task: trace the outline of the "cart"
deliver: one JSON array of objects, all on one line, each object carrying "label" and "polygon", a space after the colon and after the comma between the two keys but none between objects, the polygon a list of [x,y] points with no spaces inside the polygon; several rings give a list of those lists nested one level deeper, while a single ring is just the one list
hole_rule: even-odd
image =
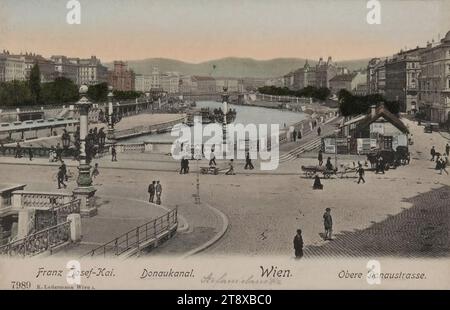
[{"label": "cart", "polygon": [[301,168],[304,173],[305,177],[309,178],[313,178],[317,173],[322,173],[324,178],[328,178],[327,179],[331,177],[331,175],[336,174],[337,170],[338,169],[326,169],[326,167],[324,166],[301,166]]},{"label": "cart", "polygon": [[210,174],[217,175],[219,173],[219,169],[217,167],[213,166],[208,166],[210,167],[200,167],[200,173],[203,174]]}]

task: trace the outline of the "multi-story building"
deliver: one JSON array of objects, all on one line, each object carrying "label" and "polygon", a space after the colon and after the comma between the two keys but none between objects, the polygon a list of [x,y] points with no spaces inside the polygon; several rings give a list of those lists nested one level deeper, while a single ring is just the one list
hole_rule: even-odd
[{"label": "multi-story building", "polygon": [[[84,59],[79,59],[78,64],[79,64],[78,83],[80,84],[93,85],[105,82],[108,82],[108,68],[102,65],[100,60],[94,56],[90,57],[92,58]],[[134,89],[133,86],[130,90]],[[134,78],[132,82],[134,84]]]},{"label": "multi-story building", "polygon": [[316,84],[316,72],[315,67],[311,67],[308,62],[307,59],[304,66],[304,67],[296,70],[295,72],[294,70],[294,84],[293,89],[296,90],[300,90],[306,87],[311,86],[315,86]]},{"label": "multi-story building", "polygon": [[242,79],[234,78],[225,78],[215,77],[216,83],[216,91],[219,92],[223,92],[223,88],[226,87],[228,88],[228,92],[243,92],[244,90],[244,86],[243,81]]},{"label": "multi-story building", "polygon": [[54,64],[55,77],[63,77],[71,80],[78,85],[80,84],[79,79],[79,58],[69,58],[65,56],[59,55],[55,55],[50,57]]},{"label": "multi-story building", "polygon": [[209,76],[192,76],[192,86],[193,92],[202,93],[207,93],[209,94],[216,93],[216,83],[215,79]]},{"label": "multi-story building", "polygon": [[9,52],[5,52],[0,55],[0,82],[5,82],[17,80],[18,81],[23,81],[26,79],[25,72],[25,57],[21,56],[10,55]]},{"label": "multi-story building", "polygon": [[257,89],[266,85],[266,83],[267,79],[263,78],[255,78],[247,77],[242,79],[243,88],[247,91],[254,91],[259,90]]},{"label": "multi-story building", "polygon": [[26,80],[28,80],[30,76],[31,71],[35,64],[37,64],[39,68],[40,74],[40,78],[42,83],[54,81],[55,75],[55,71],[54,62],[45,58],[40,55],[29,53],[24,54],[16,55],[12,57],[14,57],[23,59],[24,63],[24,75]]},{"label": "multi-story building", "polygon": [[161,73],[157,67],[154,67],[151,74],[152,78],[152,88],[154,89],[158,89],[162,88],[161,81]]},{"label": "multi-story building", "polygon": [[283,82],[282,87],[286,87],[290,89],[294,89],[294,73],[293,71],[283,76]]},{"label": "multi-story building", "polygon": [[170,93],[178,93],[180,88],[180,77],[179,73],[175,72],[166,72],[160,76],[161,86],[161,87],[165,92]]},{"label": "multi-story building", "polygon": [[152,76],[150,75],[135,74],[135,90],[141,92],[148,92],[151,90],[152,86]]},{"label": "multi-story building", "polygon": [[385,67],[386,75],[385,98],[389,101],[398,101],[401,112],[409,112],[417,110],[418,94],[419,88],[418,79],[421,71],[420,64],[420,58],[419,54],[424,49],[419,47],[406,51],[401,51],[386,62]]},{"label": "multi-story building", "polygon": [[353,73],[343,74],[334,76],[329,82],[330,87],[329,87],[332,94],[336,94],[342,89],[346,90],[353,94],[356,94],[357,87],[358,85],[366,82],[366,75],[360,72],[355,72]]},{"label": "multi-story building", "polygon": [[193,92],[193,84],[191,76],[186,75],[182,75],[181,77],[180,75],[179,88],[180,93],[184,94],[188,94],[192,92]]},{"label": "multi-story building", "polygon": [[419,109],[425,111],[428,119],[434,122],[444,123],[448,121],[450,117],[450,30],[440,42],[432,43],[428,43],[426,47],[420,52],[421,60],[421,73],[419,77]]},{"label": "multi-story building", "polygon": [[314,85],[318,88],[329,88],[330,86],[329,82],[332,78],[338,74],[338,70],[337,66],[333,63],[332,58],[333,57],[328,57],[328,58],[327,62],[323,61],[323,58],[320,58],[319,61],[316,66],[316,85]]},{"label": "multi-story building", "polygon": [[367,69],[367,90],[368,94],[380,94],[384,96],[385,92],[386,82],[386,74],[385,65],[388,59],[372,58],[369,62]]},{"label": "multi-story building", "polygon": [[113,66],[113,70],[108,72],[108,81],[111,86],[116,90],[123,91],[130,91],[135,90],[135,75],[133,71],[128,68],[128,63],[121,61],[114,61]]}]

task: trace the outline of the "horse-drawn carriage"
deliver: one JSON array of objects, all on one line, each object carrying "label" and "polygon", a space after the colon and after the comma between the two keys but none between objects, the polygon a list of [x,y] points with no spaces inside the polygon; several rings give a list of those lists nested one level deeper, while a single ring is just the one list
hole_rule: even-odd
[{"label": "horse-drawn carriage", "polygon": [[391,168],[395,168],[401,165],[409,164],[410,160],[410,154],[407,146],[398,146],[396,150],[388,149],[375,149],[367,154],[367,159],[370,163],[371,167],[376,167],[378,159],[381,157],[385,166],[385,171]]}]

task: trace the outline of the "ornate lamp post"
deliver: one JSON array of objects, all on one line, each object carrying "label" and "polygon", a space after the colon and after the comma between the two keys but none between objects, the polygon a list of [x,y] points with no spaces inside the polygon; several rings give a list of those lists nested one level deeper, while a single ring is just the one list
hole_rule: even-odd
[{"label": "ornate lamp post", "polygon": [[91,103],[86,96],[88,90],[88,86],[82,85],[79,90],[81,99],[76,104],[78,108],[80,117],[80,145],[79,164],[78,168],[79,172],[77,180],[77,187],[74,191],[74,195],[81,200],[81,205],[80,212],[82,216],[91,216],[96,214],[97,210],[94,204],[94,197],[96,190],[92,185],[91,171],[91,167],[86,158],[86,137],[88,133],[88,116]]},{"label": "ornate lamp post", "polygon": [[107,138],[109,143],[111,144],[115,144],[116,143],[115,136],[115,132],[114,128],[115,122],[117,117],[115,116],[113,104],[114,95],[113,92],[113,87],[109,85],[108,90],[109,90],[108,95],[108,119],[107,117],[108,125]]},{"label": "ornate lamp post", "polygon": [[227,87],[223,87],[222,102],[223,100],[223,121],[222,125],[223,145],[223,159],[226,159],[227,147],[227,122],[228,104],[229,96],[227,92],[228,88]]}]

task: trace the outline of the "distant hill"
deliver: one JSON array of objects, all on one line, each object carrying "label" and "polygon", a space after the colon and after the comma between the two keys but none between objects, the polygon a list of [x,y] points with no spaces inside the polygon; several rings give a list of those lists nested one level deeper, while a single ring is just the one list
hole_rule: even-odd
[{"label": "distant hill", "polygon": [[[139,74],[151,74],[153,67],[158,67],[161,72],[175,71],[189,75],[207,75],[225,77],[232,77],[241,78],[245,77],[266,78],[277,77],[304,66],[306,59],[298,58],[280,58],[268,60],[257,60],[249,58],[243,58],[229,57],[195,64],[171,59],[161,58],[152,58],[141,60],[132,60],[128,61],[129,67]],[[366,67],[369,59],[361,59],[359,60],[353,60],[337,62],[339,66],[345,66],[351,70],[361,69]],[[311,65],[315,65],[318,61],[308,60]],[[106,66],[112,67],[111,63]]]}]

